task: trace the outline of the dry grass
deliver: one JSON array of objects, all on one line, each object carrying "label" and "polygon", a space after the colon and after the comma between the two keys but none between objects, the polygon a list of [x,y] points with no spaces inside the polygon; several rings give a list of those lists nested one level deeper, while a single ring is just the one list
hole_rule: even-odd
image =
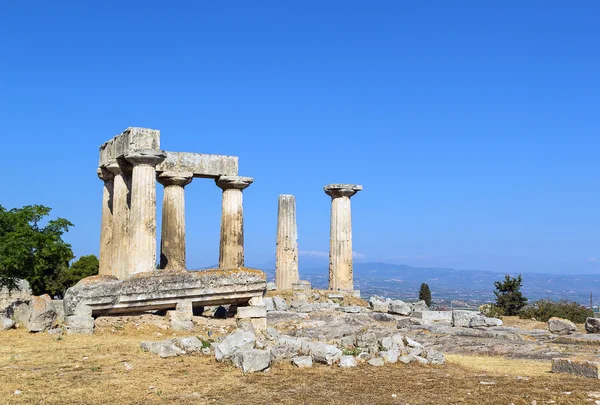
[{"label": "dry grass", "polygon": [[[548,363],[487,357],[449,355],[446,366],[389,365],[378,369],[365,365],[350,370],[321,366],[306,370],[295,369],[288,365],[276,365],[270,372],[246,375],[229,365],[216,363],[212,357],[182,357],[165,359],[139,350],[139,341],[165,339],[157,336],[153,330],[137,331],[129,327],[115,333],[104,331],[92,336],[66,336],[60,339],[46,334],[29,334],[21,330],[2,332],[0,350],[0,402],[10,404],[143,404],[166,403],[189,404],[408,404],[530,404],[535,399],[539,405],[552,400],[561,405],[586,403],[592,392],[600,392],[600,382],[576,377],[550,374]],[[125,362],[134,366],[130,372],[125,369]],[[14,390],[21,390],[23,394],[15,397]],[[481,380],[495,385],[480,385]],[[532,379],[515,379],[517,375]]]}]

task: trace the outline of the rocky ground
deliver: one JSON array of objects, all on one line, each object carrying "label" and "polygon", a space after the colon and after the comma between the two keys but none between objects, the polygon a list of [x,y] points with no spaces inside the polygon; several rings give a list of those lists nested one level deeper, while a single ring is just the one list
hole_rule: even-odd
[{"label": "rocky ground", "polygon": [[434,314],[423,315],[423,304],[395,302],[375,297],[368,303],[352,296],[334,294],[324,291],[282,292],[270,291],[266,297],[269,330],[262,332],[239,326],[233,316],[235,308],[205,308],[202,316],[193,316],[194,332],[173,332],[167,318],[157,314],[97,318],[94,336],[62,335],[60,327],[41,333],[29,333],[22,327],[0,332],[0,403],[239,403],[340,403],[445,404],[462,403],[485,404],[600,403],[600,380],[551,373],[551,359],[556,358],[598,357],[599,334],[587,334],[581,325],[558,325],[552,334],[545,323],[505,318],[503,323],[476,313]]}]

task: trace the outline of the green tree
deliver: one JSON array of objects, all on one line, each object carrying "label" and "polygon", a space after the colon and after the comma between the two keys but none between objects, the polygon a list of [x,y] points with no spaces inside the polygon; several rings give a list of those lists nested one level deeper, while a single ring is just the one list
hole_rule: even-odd
[{"label": "green tree", "polygon": [[98,274],[99,268],[99,261],[97,257],[93,255],[82,256],[77,261],[73,262],[69,268],[64,270],[59,273],[54,286],[55,294],[63,296],[65,291],[70,287],[76,284],[81,279]]},{"label": "green tree", "polygon": [[0,205],[0,286],[14,287],[17,279],[23,278],[28,280],[34,294],[38,295],[48,293],[53,295],[59,291],[56,281],[60,273],[68,269],[70,260],[74,258],[71,246],[62,240],[62,236],[73,224],[66,219],[60,218],[48,220],[43,227],[41,223],[52,209],[41,205],[33,205],[8,210]]},{"label": "green tree", "polygon": [[431,292],[429,287],[427,283],[422,283],[419,292],[419,300],[421,300],[425,301],[428,308],[431,304],[432,299]]},{"label": "green tree", "polygon": [[504,281],[498,281],[494,283],[496,291],[493,292],[496,296],[496,307],[502,311],[504,315],[512,316],[517,315],[520,310],[527,304],[528,299],[522,295],[520,290],[522,286],[522,277],[520,273],[518,277],[511,277],[506,274]]}]

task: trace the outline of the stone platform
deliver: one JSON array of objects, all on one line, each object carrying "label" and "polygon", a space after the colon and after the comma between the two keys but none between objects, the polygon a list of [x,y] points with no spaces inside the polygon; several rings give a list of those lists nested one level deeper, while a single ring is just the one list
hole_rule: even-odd
[{"label": "stone platform", "polygon": [[195,307],[231,304],[238,305],[247,305],[252,297],[262,297],[266,289],[266,275],[262,271],[247,268],[221,269],[198,271],[170,271],[160,270],[136,274],[122,280],[112,276],[94,276],[86,278],[67,290],[64,299],[65,317],[96,317],[102,315],[136,313],[152,310],[164,310],[175,309],[180,303],[190,303]]}]

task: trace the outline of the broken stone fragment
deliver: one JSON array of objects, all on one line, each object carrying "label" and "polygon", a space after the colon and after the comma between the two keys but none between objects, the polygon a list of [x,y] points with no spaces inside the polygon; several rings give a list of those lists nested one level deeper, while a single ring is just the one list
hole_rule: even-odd
[{"label": "broken stone fragment", "polygon": [[350,355],[345,355],[340,358],[339,367],[344,368],[350,368],[358,366],[358,363],[355,357]]},{"label": "broken stone fragment", "polygon": [[243,373],[251,373],[265,370],[269,367],[271,360],[271,355],[268,350],[250,349],[246,349],[242,350],[239,350],[235,352],[232,359],[235,366],[242,369]]},{"label": "broken stone fragment", "polygon": [[292,364],[297,367],[300,368],[311,368],[313,364],[311,356],[297,356],[299,357],[294,357],[292,360]]},{"label": "broken stone fragment", "polygon": [[223,341],[215,345],[215,357],[217,361],[222,361],[231,358],[236,351],[242,349],[248,349],[253,348],[256,338],[254,333],[242,331],[238,330],[226,336]]}]

